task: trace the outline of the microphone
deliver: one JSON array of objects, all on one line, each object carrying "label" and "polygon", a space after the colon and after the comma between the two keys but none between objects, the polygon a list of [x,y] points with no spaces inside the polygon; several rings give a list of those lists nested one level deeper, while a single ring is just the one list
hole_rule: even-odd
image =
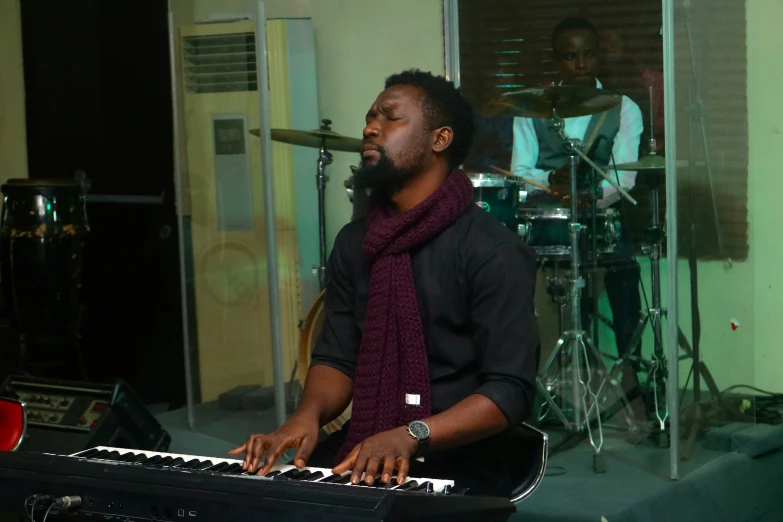
[{"label": "microphone", "polygon": [[81,497],[77,495],[70,496],[63,496],[55,499],[54,504],[65,509],[73,508],[81,506],[82,501]]}]

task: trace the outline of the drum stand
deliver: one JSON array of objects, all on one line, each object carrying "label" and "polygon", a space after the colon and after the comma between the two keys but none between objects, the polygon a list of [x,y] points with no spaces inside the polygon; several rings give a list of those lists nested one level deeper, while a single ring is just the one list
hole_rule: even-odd
[{"label": "drum stand", "polygon": [[[536,383],[539,391],[551,410],[556,415],[566,428],[576,432],[586,428],[590,443],[595,450],[593,466],[595,472],[602,473],[606,471],[605,463],[601,451],[603,444],[603,430],[599,397],[591,385],[591,379],[594,372],[600,377],[606,376],[607,372],[600,355],[589,335],[582,329],[581,304],[581,291],[586,285],[580,274],[579,237],[582,227],[578,219],[577,194],[577,164],[579,155],[613,184],[616,184],[606,175],[582,152],[580,140],[570,139],[564,133],[565,123],[555,112],[549,126],[559,135],[569,153],[570,165],[571,205],[571,219],[569,230],[571,245],[571,276],[568,297],[570,301],[570,326],[557,341],[555,348],[543,366]],[[570,381],[560,382],[558,387],[564,387],[570,383],[570,388],[573,411],[573,420],[569,421],[562,409],[553,398],[551,392],[556,387],[546,380],[548,372],[556,359],[570,360],[572,367]],[[620,398],[626,411],[631,429],[635,429],[631,407],[624,395],[620,393]],[[597,428],[597,440],[593,435],[590,419],[594,415]],[[619,192],[635,203],[621,188]],[[561,364],[560,373],[562,377],[565,370]],[[615,381],[614,386],[620,388]]]},{"label": "drum stand", "polygon": [[[648,374],[648,381],[652,383],[652,390],[655,407],[655,412],[659,427],[658,442],[659,447],[668,447],[669,442],[666,431],[666,423],[669,413],[666,397],[668,374],[663,342],[662,320],[667,311],[662,307],[660,265],[663,239],[665,234],[659,218],[659,191],[662,178],[662,172],[661,176],[653,178],[650,187],[650,204],[651,218],[650,225],[647,229],[647,244],[643,246],[643,251],[648,254],[651,262],[651,281],[652,307],[641,317],[637,326],[629,341],[627,356],[617,357],[603,352],[602,355],[616,360],[604,383],[615,382],[623,371],[637,371],[636,364]],[[644,331],[649,323],[653,333],[653,350],[652,359],[648,361],[644,359],[638,349]],[[599,398],[602,394],[602,389],[599,389]]]},{"label": "drum stand", "polygon": [[[333,160],[332,154],[326,149],[326,138],[323,138],[319,150],[319,157],[317,161],[317,170],[316,179],[318,194],[319,245],[319,265],[313,267],[313,275],[317,276],[319,280],[320,290],[324,290],[326,286],[326,271],[327,257],[326,238],[325,215],[325,194],[326,184],[329,180],[325,173],[326,166],[331,164]],[[331,120],[326,119],[322,120],[321,130],[330,131]]]}]

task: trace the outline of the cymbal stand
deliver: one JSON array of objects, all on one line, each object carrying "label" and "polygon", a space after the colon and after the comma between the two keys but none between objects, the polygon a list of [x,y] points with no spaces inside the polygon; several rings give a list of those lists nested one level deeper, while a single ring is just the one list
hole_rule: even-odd
[{"label": "cymbal stand", "polygon": [[[317,276],[319,280],[320,290],[324,290],[326,286],[326,271],[327,257],[326,238],[325,215],[325,194],[326,184],[330,178],[325,174],[326,166],[331,164],[333,160],[332,154],[327,150],[326,143],[326,138],[323,138],[319,150],[319,156],[317,162],[317,168],[316,181],[318,193],[319,244],[319,265],[313,267],[313,274]],[[331,121],[323,118],[320,130],[330,130]]]},{"label": "cymbal stand", "polygon": [[[578,156],[582,156],[589,164],[594,163],[580,150],[581,140],[569,139],[565,133],[565,123],[555,110],[549,126],[562,140],[569,154],[570,167],[571,203],[571,213],[569,231],[571,246],[571,276],[568,296],[570,300],[570,326],[557,341],[555,348],[546,361],[536,382],[539,391],[553,413],[559,418],[566,428],[576,432],[586,429],[590,443],[595,450],[593,468],[595,472],[602,473],[606,471],[605,463],[601,451],[604,441],[601,414],[598,398],[591,385],[593,370],[591,364],[595,364],[595,370],[601,377],[607,373],[600,356],[589,335],[582,327],[581,306],[581,291],[586,285],[580,274],[579,238],[582,227],[578,220],[577,193],[577,171]],[[573,411],[573,420],[569,421],[550,393],[545,379],[557,357],[561,357],[564,351],[571,360],[571,387]],[[594,437],[590,417],[594,412],[598,437]],[[630,405],[624,400],[630,423],[632,418]],[[565,386],[567,382],[562,382],[559,386]],[[590,398],[588,408],[588,394]]]},{"label": "cymbal stand", "polygon": [[[669,442],[665,430],[669,413],[666,395],[668,375],[663,340],[662,320],[667,311],[662,307],[660,266],[663,239],[665,235],[659,216],[659,191],[663,173],[650,184],[650,206],[651,218],[650,225],[647,229],[647,244],[643,246],[643,251],[648,254],[651,262],[651,281],[652,307],[643,314],[629,341],[627,355],[618,357],[606,353],[602,355],[616,360],[599,391],[599,398],[603,395],[603,386],[610,382],[615,382],[622,371],[638,371],[632,366],[635,364],[644,369],[652,386],[656,417],[660,430],[658,443],[660,447],[668,447]],[[653,329],[653,352],[651,361],[644,360],[638,349],[644,331],[649,323]],[[654,150],[654,139],[651,139],[651,150]]]},{"label": "cymbal stand", "polygon": [[[650,179],[650,225],[647,229],[647,243],[641,248],[650,258],[652,305],[642,316],[629,341],[627,356],[618,356],[606,379],[615,381],[621,371],[637,371],[636,365],[644,368],[652,385],[652,389],[656,418],[659,427],[658,442],[659,448],[668,447],[669,442],[666,430],[666,422],[669,416],[668,403],[666,396],[668,377],[666,358],[663,343],[663,328],[662,321],[667,312],[662,308],[660,263],[665,233],[659,217],[659,191],[664,172],[662,171]],[[652,326],[653,338],[653,352],[651,361],[645,361],[638,348],[644,331],[648,324]],[[649,141],[649,155],[654,156],[657,148],[655,137],[651,134]],[[652,108],[652,92],[650,88],[650,128],[654,129],[654,116]],[[682,334],[679,339],[685,339]],[[604,353],[605,356],[614,357]]]}]

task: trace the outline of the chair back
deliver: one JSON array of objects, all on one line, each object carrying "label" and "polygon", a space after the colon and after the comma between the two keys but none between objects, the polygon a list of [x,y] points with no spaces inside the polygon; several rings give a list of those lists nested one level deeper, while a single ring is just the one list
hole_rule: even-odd
[{"label": "chair back", "polygon": [[547,463],[549,442],[547,434],[527,424],[523,423],[515,429],[514,437],[509,439],[508,454],[508,463],[513,466],[513,481],[515,485],[510,497],[512,503],[519,502],[529,497],[539,486],[544,476]]},{"label": "chair back", "polygon": [[26,407],[25,403],[14,399],[4,398],[0,397],[0,451],[16,451],[21,445],[25,437],[27,425]]}]

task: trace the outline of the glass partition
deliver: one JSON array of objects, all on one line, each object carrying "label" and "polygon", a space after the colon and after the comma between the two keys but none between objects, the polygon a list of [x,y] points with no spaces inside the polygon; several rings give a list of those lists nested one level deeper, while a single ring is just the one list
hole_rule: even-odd
[{"label": "glass partition", "polygon": [[677,404],[680,415],[680,446],[676,455],[680,463],[680,477],[686,476],[707,462],[732,450],[731,439],[724,434],[756,423],[763,412],[752,387],[756,384],[759,359],[754,334],[759,324],[757,298],[764,294],[757,284],[756,258],[769,259],[775,255],[765,250],[767,241],[751,232],[754,183],[763,184],[763,171],[757,171],[761,179],[749,175],[754,158],[749,134],[755,123],[751,116],[749,90],[759,83],[749,66],[751,57],[749,44],[752,40],[751,2],[729,1],[708,3],[694,2],[673,11],[673,50],[674,96],[668,101],[674,105],[676,136],[676,177],[677,204],[669,206],[669,212],[677,214],[677,233],[679,382]]},{"label": "glass partition", "polygon": [[[505,177],[514,194],[512,218],[506,223],[537,251],[539,262],[536,302],[542,344],[535,423],[552,436],[552,463],[568,462],[563,467],[611,473],[619,467],[661,481],[670,476],[669,446],[672,435],[667,414],[665,325],[664,318],[667,298],[665,232],[666,203],[662,10],[660,1],[514,2],[499,0],[479,3],[466,1],[447,2],[458,20],[449,35],[447,48],[459,49],[451,73],[476,109],[477,133],[474,148],[464,167],[474,176]],[[577,154],[578,205],[574,222],[582,227],[575,255],[569,234],[573,214],[571,200],[553,196],[550,173],[559,170],[570,183],[570,139],[577,139],[587,158]],[[614,187],[586,163],[590,159],[632,198],[619,197]],[[558,114],[564,116],[564,137],[552,125]]]},{"label": "glass partition", "polygon": [[[265,128],[318,128],[315,57],[312,21],[308,19],[268,20],[265,26],[267,46],[257,46],[256,2],[248,2],[244,13],[223,15],[220,2],[171,1],[173,70],[177,124],[179,216],[182,229],[181,258],[184,277],[190,401],[184,428],[223,442],[224,450],[246,441],[248,434],[273,431],[295,405],[300,389],[298,369],[300,325],[319,293],[318,280],[311,271],[318,262],[317,196],[313,169],[319,151],[278,143],[264,145]],[[267,76],[258,74],[259,49],[267,49],[268,101],[259,96],[259,83]],[[283,374],[276,376],[284,395],[284,411],[276,410],[275,347],[278,340]],[[271,200],[274,209],[271,227],[266,207]],[[269,291],[277,277],[277,296]],[[269,149],[272,161],[265,162],[263,155]],[[270,270],[269,263],[274,260],[277,267]],[[276,238],[269,242],[270,228]],[[179,410],[180,422],[187,413]]]}]

